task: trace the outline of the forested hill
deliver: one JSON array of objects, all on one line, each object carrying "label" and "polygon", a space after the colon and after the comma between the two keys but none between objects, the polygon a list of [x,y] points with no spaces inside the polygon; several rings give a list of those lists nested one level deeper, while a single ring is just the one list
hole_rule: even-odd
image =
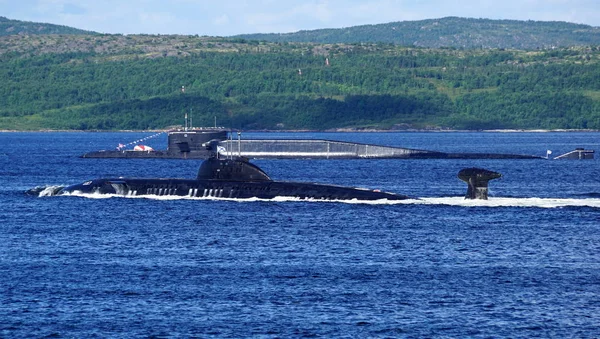
[{"label": "forested hill", "polygon": [[446,17],[446,18],[415,21],[404,21],[381,24],[356,26],[345,28],[331,29],[306,30],[293,33],[277,34],[259,34],[239,35],[240,38],[276,42],[349,43],[375,43],[379,42],[398,44],[404,46],[412,46],[436,48],[443,47],[466,48],[494,48],[539,49],[600,44],[600,28],[586,25],[562,22],[499,20]]},{"label": "forested hill", "polygon": [[94,32],[82,30],[66,26],[43,23],[32,22],[13,20],[0,16],[0,36],[20,34],[95,34]]},{"label": "forested hill", "polygon": [[215,116],[220,125],[245,129],[413,128],[493,129],[500,128],[543,129],[600,129],[600,51],[598,46],[576,47],[534,51],[487,49],[462,50],[449,48],[437,49],[406,47],[390,44],[349,44],[275,43],[210,37],[149,35],[20,35],[0,36],[0,130],[7,129],[158,129],[173,125],[182,125],[184,113],[192,111],[195,125],[213,125]]}]

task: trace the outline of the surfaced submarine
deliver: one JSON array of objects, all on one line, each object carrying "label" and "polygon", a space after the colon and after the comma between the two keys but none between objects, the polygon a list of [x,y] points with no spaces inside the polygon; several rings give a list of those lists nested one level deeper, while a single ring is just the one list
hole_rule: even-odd
[{"label": "surfaced submarine", "polygon": [[373,190],[313,183],[277,181],[272,180],[264,171],[244,158],[240,157],[226,159],[222,159],[216,154],[201,164],[196,179],[133,178],[118,178],[96,179],[66,187],[58,191],[55,195],[72,194],[113,194],[127,196],[171,196],[194,197],[231,198],[243,199],[248,198],[271,199],[278,197],[293,197],[301,199],[330,200],[402,200],[411,198],[404,195]]},{"label": "surfaced submarine", "polygon": [[[277,197],[290,197],[302,199],[325,200],[394,200],[417,199],[409,196],[375,190],[305,182],[274,181],[260,168],[242,157],[221,159],[216,155],[206,160],[201,164],[196,179],[158,178],[105,178],[92,180],[62,188],[54,188],[49,195],[92,194],[111,194],[125,196],[170,196],[245,199],[251,198],[268,199],[273,199]],[[488,196],[488,181],[502,177],[499,173],[479,168],[465,168],[458,173],[458,178],[468,184],[466,199],[481,199],[486,200]],[[35,189],[30,194],[40,193],[40,189]]]},{"label": "surfaced submarine", "polygon": [[477,199],[488,200],[488,181],[499,178],[502,176],[501,174],[496,172],[480,168],[465,168],[460,171],[457,175],[459,179],[467,183],[468,187],[465,199]]}]

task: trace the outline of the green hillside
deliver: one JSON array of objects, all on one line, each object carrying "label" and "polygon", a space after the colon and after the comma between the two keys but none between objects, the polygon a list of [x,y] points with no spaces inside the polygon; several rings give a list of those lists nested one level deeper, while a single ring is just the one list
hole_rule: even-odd
[{"label": "green hillside", "polygon": [[547,48],[596,45],[600,45],[600,28],[591,26],[564,22],[525,21],[509,20],[499,20],[446,17],[446,18],[415,21],[406,21],[372,25],[355,26],[346,28],[309,30],[282,34],[257,34],[239,35],[240,38],[273,42],[349,43],[391,43],[406,46],[437,48],[443,47],[466,48],[502,48],[525,49],[543,49]]},{"label": "green hillside", "polygon": [[29,22],[25,21],[13,20],[0,16],[0,36],[6,35],[25,34],[95,34],[94,32],[82,30],[66,26],[43,23]]},{"label": "green hillside", "polygon": [[598,46],[560,48],[536,51],[405,47],[384,43],[323,44],[309,43],[275,43],[250,40],[191,36],[139,35],[55,35],[0,35],[0,129],[30,130],[35,129],[155,129],[182,124],[184,113],[192,111],[195,125],[213,125],[215,116],[220,125],[245,129],[411,128],[495,129],[500,128],[537,129],[600,129],[600,51]]}]

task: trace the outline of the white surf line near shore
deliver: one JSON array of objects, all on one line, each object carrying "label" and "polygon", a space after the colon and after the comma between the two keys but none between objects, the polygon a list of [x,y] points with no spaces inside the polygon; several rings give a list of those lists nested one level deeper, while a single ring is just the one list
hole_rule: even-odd
[{"label": "white surf line near shore", "polygon": [[476,200],[464,199],[464,197],[431,197],[414,199],[398,200],[356,200],[358,199],[346,200],[304,199],[293,197],[276,197],[272,199],[248,198],[244,199],[232,198],[199,197],[177,196],[159,196],[151,195],[125,196],[113,194],[84,194],[74,193],[68,195],[93,199],[122,198],[134,199],[171,200],[226,201],[242,203],[247,202],[293,202],[326,203],[362,204],[371,205],[434,205],[466,207],[488,207],[492,208],[505,207],[527,207],[550,208],[573,207],[589,207],[600,208],[600,198],[594,198],[576,199],[564,198],[510,198],[494,197],[487,200]]}]

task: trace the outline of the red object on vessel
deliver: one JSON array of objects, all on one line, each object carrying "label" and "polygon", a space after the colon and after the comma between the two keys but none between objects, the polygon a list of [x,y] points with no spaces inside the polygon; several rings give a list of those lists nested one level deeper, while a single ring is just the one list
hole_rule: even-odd
[{"label": "red object on vessel", "polygon": [[153,151],[153,148],[149,147],[150,146],[140,145],[136,145],[133,150],[136,151]]}]

